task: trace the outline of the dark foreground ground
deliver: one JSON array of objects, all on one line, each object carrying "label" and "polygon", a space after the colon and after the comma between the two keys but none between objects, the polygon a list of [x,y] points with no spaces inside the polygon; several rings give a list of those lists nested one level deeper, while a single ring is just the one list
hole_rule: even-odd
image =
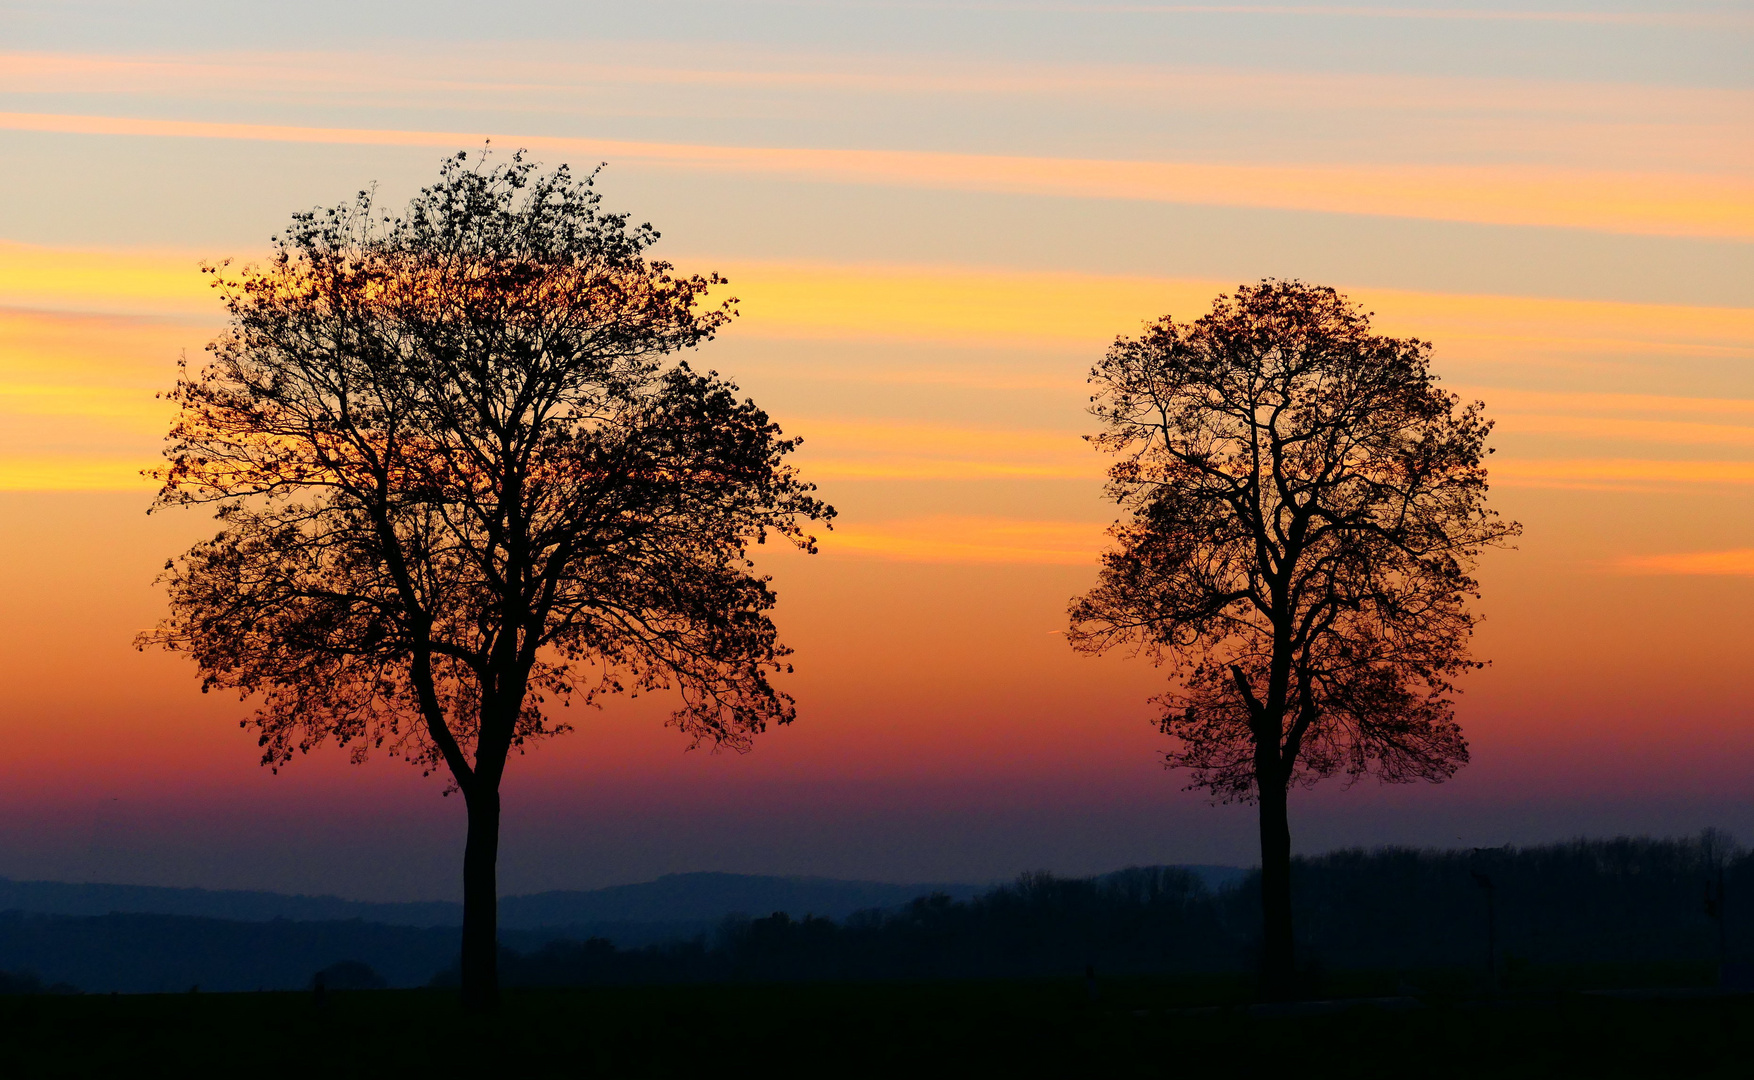
[{"label": "dark foreground ground", "polygon": [[[1462,976],[1425,975],[1418,999],[1343,1006],[1327,1014],[1276,1016],[1249,1007],[1243,981],[1219,978],[1100,980],[1094,1002],[1083,979],[993,983],[722,985],[513,991],[498,1020],[465,1020],[448,991],[333,992],[320,1006],[308,993],[0,997],[0,1077],[205,1076],[386,1077],[952,1076],[1185,1077],[1746,1077],[1754,1074],[1754,997],[1617,998],[1579,991],[1590,984],[1702,984],[1702,970],[1519,972],[1519,987],[1496,996],[1479,996]],[[1404,976],[1330,978],[1325,990],[1331,997],[1391,996],[1408,987]]]}]

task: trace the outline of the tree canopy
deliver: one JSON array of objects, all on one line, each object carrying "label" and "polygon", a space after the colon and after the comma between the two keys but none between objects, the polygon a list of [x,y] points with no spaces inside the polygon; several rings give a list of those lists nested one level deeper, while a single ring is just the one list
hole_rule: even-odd
[{"label": "tree canopy", "polygon": [[766,677],[785,654],[765,613],[773,602],[764,579],[748,574],[747,545],[772,531],[811,548],[796,519],[830,513],[782,460],[796,446],[729,382],[665,358],[711,338],[733,315],[735,301],[700,310],[714,278],[672,276],[669,264],[642,257],[657,233],[596,209],[600,196],[562,169],[540,176],[529,163],[473,171],[459,154],[402,218],[379,217],[368,194],[346,207],[297,215],[269,264],[236,277],[212,268],[234,321],[203,370],[181,379],[159,505],[217,502],[225,531],[166,568],[173,610],[156,639],[193,655],[208,685],[266,694],[255,720],[271,765],[328,737],[357,746],[393,745],[418,760],[466,765],[486,706],[506,708],[514,743],[554,732],[533,696],[504,702],[488,674],[502,657],[529,669],[532,686],[561,695],[677,683],[687,699],[675,719],[692,736],[741,745],[769,721],[790,719],[791,703]]},{"label": "tree canopy", "polygon": [[1091,652],[1128,642],[1179,671],[1179,686],[1159,699],[1163,729],[1177,741],[1168,759],[1221,799],[1255,798],[1258,784],[1310,782],[1337,773],[1396,781],[1446,778],[1468,759],[1465,741],[1453,717],[1454,677],[1479,664],[1469,656],[1477,552],[1519,532],[1486,507],[1489,422],[1478,402],[1466,405],[1437,385],[1427,342],[1374,335],[1367,315],[1331,288],[1267,280],[1218,299],[1211,313],[1189,324],[1162,318],[1136,339],[1121,339],[1091,374],[1097,446],[1115,456],[1107,491],[1131,515],[1110,529],[1115,543],[1102,557],[1099,585],[1071,606],[1073,646]]}]

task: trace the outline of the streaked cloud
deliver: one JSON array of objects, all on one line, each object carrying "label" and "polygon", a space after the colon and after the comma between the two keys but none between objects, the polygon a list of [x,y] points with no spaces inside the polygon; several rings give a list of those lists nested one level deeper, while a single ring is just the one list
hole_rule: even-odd
[{"label": "streaked cloud", "polygon": [[1624,556],[1614,561],[1610,567],[1621,573],[1635,575],[1727,576],[1754,576],[1754,549],[1731,550]]},{"label": "streaked cloud", "polygon": [[[980,268],[733,262],[699,258],[732,276],[732,290],[745,301],[739,332],[795,336],[839,336],[863,334],[969,342],[1031,340],[1103,344],[1166,313],[1187,321],[1208,311],[1215,295],[1233,289],[1237,282],[1016,271]],[[1754,309],[1420,292],[1374,288],[1348,288],[1351,297],[1375,311],[1381,330],[1436,341],[1446,354],[1463,345],[1471,354],[1526,357],[1532,351],[1594,354],[1609,350],[1674,350],[1754,357]]]},{"label": "streaked cloud", "polygon": [[1465,397],[1485,400],[1501,432],[1556,435],[1613,442],[1637,441],[1682,446],[1701,445],[1754,446],[1754,399],[1575,392],[1532,391],[1527,389],[1468,385],[1455,387]]},{"label": "streaked cloud", "polygon": [[[1107,463],[1081,440],[1084,363],[1119,332],[1131,332],[1153,315],[1198,316],[1229,283],[949,267],[752,262],[683,257],[684,268],[725,270],[745,312],[730,334],[755,344],[765,338],[859,343],[855,358],[822,365],[812,349],[796,372],[828,387],[837,381],[1024,390],[1065,396],[1065,429],[1030,428],[977,412],[967,423],[846,415],[844,391],[812,390],[817,406],[788,410],[786,428],[807,438],[801,460],[817,480],[1100,480]],[[167,419],[166,406],[152,395],[170,384],[179,352],[196,352],[219,323],[215,301],[188,253],[75,251],[0,244],[0,416],[11,417],[0,450],[13,484],[39,489],[59,476],[37,443],[53,428],[87,449],[135,462],[151,460]],[[1456,389],[1484,400],[1514,446],[1493,459],[1494,482],[1511,486],[1636,490],[1754,482],[1754,461],[1684,460],[1688,447],[1754,448],[1754,399],[1546,390],[1468,382]],[[1754,357],[1754,310],[1363,289],[1353,291],[1385,331],[1434,338],[1445,361],[1461,356],[1525,366],[1530,356],[1562,352],[1584,362],[1606,349],[1630,349],[1661,356]],[[131,484],[136,463],[121,471],[106,457],[69,465],[68,484]],[[1627,455],[1631,443],[1678,448],[1673,459]],[[949,342],[922,368],[908,342]],[[767,377],[782,378],[801,361],[762,360]],[[164,318],[102,315],[103,309],[160,312]],[[23,302],[40,310],[3,309]]]},{"label": "streaked cloud", "polygon": [[1555,121],[1635,121],[1658,125],[1731,127],[1754,113],[1754,92],[1737,88],[1334,71],[1304,71],[1189,65],[1019,63],[969,57],[947,67],[940,58],[903,55],[831,54],[672,42],[655,64],[648,43],[593,42],[587,53],[574,46],[433,43],[416,53],[326,51],[135,54],[0,52],[0,93],[160,94],[237,101],[240,95],[306,96],[323,102],[347,94],[367,95],[381,104],[386,94],[468,94],[480,107],[527,93],[599,92],[609,86],[740,88],[919,96],[971,95],[1029,99],[1097,95],[1136,102],[1140,94],[1172,96],[1177,109],[1357,109],[1380,113],[1479,111],[1502,114],[1552,114]]},{"label": "streaked cloud", "polygon": [[162,427],[162,417],[155,414],[161,411],[150,408],[151,396],[132,388],[117,386],[98,386],[61,384],[46,382],[34,383],[0,380],[0,414],[118,419],[126,423],[148,422],[154,427]]},{"label": "streaked cloud", "polygon": [[0,491],[17,492],[41,491],[135,491],[149,494],[156,486],[140,474],[160,463],[150,457],[105,457],[76,455],[15,456],[0,453]]},{"label": "streaked cloud", "polygon": [[129,250],[87,250],[26,245],[0,240],[0,306],[51,310],[196,316],[216,321],[224,316],[220,300],[199,270],[202,258],[191,253]]},{"label": "streaked cloud", "polygon": [[949,425],[900,420],[855,420],[801,417],[788,421],[788,430],[806,437],[800,460],[813,480],[903,479],[926,480],[1030,479],[1101,479],[1107,463],[1075,432]]},{"label": "streaked cloud", "polygon": [[153,464],[172,411],[168,403],[154,397],[174,380],[176,358],[183,349],[201,345],[206,333],[180,324],[133,317],[0,309],[0,491],[148,490],[138,471]]},{"label": "streaked cloud", "polygon": [[[931,5],[990,11],[1030,11],[1081,14],[1227,15],[1354,19],[1554,23],[1711,28],[1743,28],[1754,26],[1754,18],[1744,13],[1727,11],[1607,11],[1498,8],[1394,6],[1382,5],[1296,5],[1152,4],[1077,4],[1037,2],[976,2]],[[907,0],[865,0],[869,7],[921,7],[925,5]]]},{"label": "streaked cloud", "polygon": [[[1754,309],[1536,297],[1445,293],[1360,288],[1346,290],[1357,300],[1377,310],[1379,324],[1394,333],[1411,334],[1433,341],[1448,336],[1536,343],[1558,341],[1606,346],[1637,345],[1668,345],[1689,348],[1743,349],[1754,343]],[[1417,331],[1415,324],[1433,328]]]},{"label": "streaked cloud", "polygon": [[1194,311],[1208,308],[1214,295],[1228,287],[1218,282],[1123,278],[933,267],[736,263],[722,267],[744,305],[738,331],[785,337],[839,337],[861,335],[997,344],[1036,341],[1102,343],[1168,310]]},{"label": "streaked cloud", "polygon": [[1748,426],[1640,419],[1621,416],[1586,416],[1508,412],[1493,410],[1500,432],[1508,432],[1571,436],[1619,442],[1631,441],[1675,445],[1709,445],[1754,447],[1754,425]]},{"label": "streaked cloud", "polygon": [[1489,464],[1492,483],[1503,486],[1570,488],[1593,490],[1646,490],[1677,486],[1754,484],[1754,461],[1719,460],[1711,461],[1608,458],[1538,459],[1540,458],[1494,458]]},{"label": "streaked cloud", "polygon": [[142,317],[11,309],[0,305],[0,384],[22,394],[40,397],[64,390],[101,399],[110,394],[140,394],[149,402],[154,391],[167,388],[175,375],[178,357],[186,351],[197,354],[210,333],[209,328]]},{"label": "streaked cloud", "polygon": [[[870,336],[1001,344],[1031,341],[1054,345],[1104,343],[1164,313],[1188,320],[1208,310],[1214,295],[1235,288],[1236,281],[1039,272],[976,267],[750,261],[686,254],[672,256],[685,268],[713,268],[726,272],[744,307],[736,334],[829,339]],[[1445,354],[1465,346],[1472,354],[1517,357],[1559,351],[1587,354],[1629,349],[1754,358],[1754,309],[1350,288],[1348,294],[1375,311],[1377,325],[1386,332],[1434,339]],[[57,249],[0,242],[0,306],[78,311],[145,312],[217,324],[223,311],[198,269],[202,257],[191,253]]]},{"label": "streaked cloud", "polygon": [[1452,388],[1466,397],[1484,397],[1497,406],[1513,410],[1555,410],[1605,415],[1647,415],[1664,416],[1683,415],[1754,418],[1754,398],[1710,397],[1580,391],[1547,391],[1497,386],[1456,385]]},{"label": "streaked cloud", "polygon": [[1099,523],[970,516],[933,516],[899,520],[839,523],[823,542],[824,553],[915,562],[1093,565],[1104,541],[1105,526]]},{"label": "streaked cloud", "polygon": [[0,129],[75,134],[454,148],[478,145],[492,134],[502,145],[666,168],[774,175],[797,180],[1292,210],[1499,224],[1576,228],[1634,234],[1754,239],[1754,182],[1742,177],[1653,172],[1636,174],[1512,165],[1269,165],[1038,157],[888,150],[757,147],[566,138],[536,135],[319,127],[40,113],[0,112]]}]

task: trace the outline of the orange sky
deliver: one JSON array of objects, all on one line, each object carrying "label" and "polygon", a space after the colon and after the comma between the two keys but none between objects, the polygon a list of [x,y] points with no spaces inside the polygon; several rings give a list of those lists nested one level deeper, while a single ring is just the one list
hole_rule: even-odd
[{"label": "orange sky", "polygon": [[935,38],[871,6],[793,17],[750,2],[748,25],[630,22],[533,43],[486,32],[437,41],[274,39],[219,17],[198,41],[159,27],[118,44],[101,25],[43,22],[0,58],[0,141],[17,167],[0,180],[0,721],[0,806],[20,825],[0,841],[0,875],[266,887],[392,898],[451,894],[461,813],[407,767],[321,755],[273,777],[258,769],[237,701],[203,697],[183,662],[128,647],[163,604],[150,582],[164,560],[213,527],[197,514],[143,515],[177,356],[198,357],[221,315],[197,268],[204,259],[255,257],[289,212],[375,182],[392,205],[433,174],[438,154],[489,134],[549,162],[612,163],[601,181],[611,204],[656,222],[681,269],[725,272],[743,315],[699,360],[732,375],[806,445],[800,460],[843,516],[820,556],[770,555],[785,636],[797,648],[799,721],[744,755],[685,754],[658,701],[616,702],[514,766],[507,787],[506,888],[581,887],[693,869],[983,880],[1037,867],[1089,873],[1131,863],[1251,860],[1248,810],[1208,807],[1161,768],[1147,700],[1162,678],[1140,661],[1075,657],[1060,639],[1067,598],[1087,586],[1110,513],[1099,498],[1103,463],[1085,447],[1084,374],[1110,339],[1164,313],[1191,318],[1238,280],[1293,274],[1337,285],[1374,310],[1381,330],[1432,339],[1444,378],[1497,417],[1494,499],[1527,528],[1522,548],[1487,559],[1479,650],[1495,666],[1468,681],[1461,714],[1475,762],[1442,788],[1323,787],[1294,804],[1299,849],[1388,842],[1491,844],[1591,833],[1754,829],[1754,726],[1742,687],[1754,577],[1754,88],[1732,59],[1751,31],[1711,4],[1636,8],[1627,20],[1471,19],[1433,9],[1160,14],[931,8]]}]

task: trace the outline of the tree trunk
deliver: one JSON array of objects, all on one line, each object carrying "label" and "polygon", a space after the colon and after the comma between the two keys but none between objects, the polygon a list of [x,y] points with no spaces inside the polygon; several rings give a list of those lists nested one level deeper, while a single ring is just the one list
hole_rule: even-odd
[{"label": "tree trunk", "polygon": [[1261,861],[1262,946],[1260,972],[1262,993],[1269,1000],[1288,1000],[1296,994],[1294,935],[1290,880],[1291,856],[1287,790],[1284,784],[1264,777],[1258,782]]},{"label": "tree trunk", "polygon": [[497,849],[499,836],[500,804],[497,787],[465,794],[467,810],[467,835],[464,859],[464,887],[461,965],[462,1000],[466,1010],[474,1012],[493,1012],[500,1002],[497,966]]}]

